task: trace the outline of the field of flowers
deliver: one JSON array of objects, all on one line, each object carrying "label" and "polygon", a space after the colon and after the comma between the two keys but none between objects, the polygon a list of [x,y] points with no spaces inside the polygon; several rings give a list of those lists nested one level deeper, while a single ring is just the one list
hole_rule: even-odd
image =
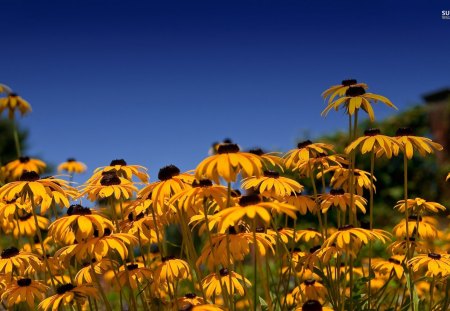
[{"label": "field of flowers", "polygon": [[[112,160],[108,166],[97,168],[82,186],[75,185],[72,175],[86,171],[86,166],[72,158],[58,166],[59,175],[43,177],[46,165],[43,161],[22,155],[18,132],[14,131],[17,159],[3,165],[0,172],[0,232],[2,241],[11,244],[0,250],[0,310],[306,310],[450,310],[450,231],[439,221],[447,215],[445,205],[422,198],[408,196],[408,174],[414,174],[414,168],[408,167],[409,160],[418,156],[426,157],[443,150],[442,146],[426,137],[415,136],[412,128],[399,128],[395,136],[386,136],[377,129],[358,129],[358,118],[366,112],[372,122],[375,118],[373,105],[379,103],[396,108],[387,97],[367,92],[368,86],[355,80],[345,80],[322,93],[325,100],[324,116],[333,110],[348,114],[348,143],[343,154],[336,153],[334,145],[306,140],[284,154],[257,149],[247,150],[229,140],[214,144],[208,156],[192,171],[182,172],[174,165],[165,166],[151,179],[145,167],[128,163],[122,159]],[[392,215],[401,215],[401,221],[390,229],[374,223],[377,159],[403,158],[403,200],[392,202]],[[5,112],[12,121],[32,111],[30,104],[7,86],[0,84],[0,116]],[[362,156],[370,160],[370,171],[359,170],[357,161]]]}]

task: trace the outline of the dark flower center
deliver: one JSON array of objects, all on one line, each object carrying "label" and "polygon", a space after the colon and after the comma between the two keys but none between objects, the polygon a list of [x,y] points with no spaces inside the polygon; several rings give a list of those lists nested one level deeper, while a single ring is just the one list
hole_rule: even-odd
[{"label": "dark flower center", "polygon": [[90,208],[81,206],[82,205],[76,204],[70,206],[67,211],[67,215],[71,216],[72,215],[88,215],[92,214]]},{"label": "dark flower center", "polygon": [[331,189],[330,192],[331,195],[336,195],[334,196],[341,195],[342,195],[346,192],[342,189]]},{"label": "dark flower center", "polygon": [[280,174],[278,172],[274,171],[264,171],[263,173],[265,177],[275,178],[275,179],[280,177]]},{"label": "dark flower center", "polygon": [[126,266],[127,270],[130,271],[134,270],[138,268],[138,265],[136,264],[130,264]]},{"label": "dark flower center", "polygon": [[212,181],[208,179],[203,179],[199,181],[195,180],[194,181],[192,184],[193,187],[211,187],[212,185]]},{"label": "dark flower center", "polygon": [[357,80],[355,79],[348,79],[344,80],[340,83],[344,86],[349,86],[357,84]]},{"label": "dark flower center", "polygon": [[257,149],[252,149],[248,151],[249,153],[254,154],[260,156],[264,154],[263,150],[260,148],[255,148]]},{"label": "dark flower center", "polygon": [[412,136],[413,134],[413,130],[411,128],[407,127],[403,127],[398,129],[397,128],[396,135],[397,136]]},{"label": "dark flower center", "polygon": [[263,227],[257,227],[256,229],[255,227],[255,232],[258,233],[264,233],[265,232],[265,228]]},{"label": "dark flower center", "polygon": [[304,283],[306,286],[310,286],[315,284],[316,280],[315,282],[315,279],[308,279],[310,280],[305,280]]},{"label": "dark flower center", "polygon": [[312,141],[310,140],[306,140],[297,144],[297,148],[300,149],[304,148],[312,144]]},{"label": "dark flower center", "polygon": [[391,257],[391,258],[388,259],[389,262],[392,263],[399,265],[402,263],[400,261],[396,259]]},{"label": "dark flower center", "polygon": [[31,159],[27,156],[23,156],[25,157],[19,157],[20,164],[21,163],[28,163],[30,160]]},{"label": "dark flower center", "polygon": [[188,293],[184,295],[186,296],[184,297],[191,299],[195,298],[196,297],[198,296],[194,293]]},{"label": "dark flower center", "polygon": [[125,166],[127,165],[126,161],[123,159],[114,159],[116,160],[112,160],[110,164],[110,166],[117,166],[115,165]]},{"label": "dark flower center", "polygon": [[240,197],[241,195],[241,194],[240,190],[236,189],[233,189],[231,192],[231,197]]},{"label": "dark flower center", "polygon": [[179,168],[174,165],[169,165],[160,169],[158,175],[158,179],[162,181],[168,180],[175,176],[179,175],[180,173],[180,172]]},{"label": "dark flower center", "polygon": [[19,254],[19,250],[15,247],[9,247],[11,248],[7,248],[2,251],[0,256],[1,256],[2,259],[5,259],[13,257]]},{"label": "dark flower center", "polygon": [[338,228],[338,231],[344,231],[349,230],[354,228],[354,226],[349,224],[347,225],[346,225],[342,227]]},{"label": "dark flower center", "polygon": [[352,87],[350,86],[347,90],[345,95],[349,97],[354,97],[364,95],[366,93],[364,88],[356,86],[357,87]]},{"label": "dark flower center", "polygon": [[261,202],[261,199],[259,195],[253,194],[254,195],[250,195],[242,196],[239,200],[239,205],[244,207],[250,205],[257,204]]},{"label": "dark flower center", "polygon": [[73,285],[69,283],[66,284],[58,286],[56,290],[57,294],[61,295],[68,291],[69,291],[75,288],[76,286]]},{"label": "dark flower center", "polygon": [[16,93],[11,93],[10,92],[9,97],[18,97],[18,94]]},{"label": "dark flower center", "polygon": [[32,214],[31,213],[27,213],[21,216],[19,216],[19,220],[24,221],[25,221],[31,218],[32,216]]},{"label": "dark flower center", "polygon": [[162,257],[161,261],[162,259],[162,262],[166,262],[166,261],[175,259],[175,256],[171,255],[172,256],[168,256]]},{"label": "dark flower center", "polygon": [[100,181],[100,184],[104,186],[120,185],[121,183],[121,181],[115,170],[110,170],[112,171],[103,172],[102,175],[103,175]]},{"label": "dark flower center", "polygon": [[234,226],[229,226],[228,231],[229,234],[232,235],[236,235],[237,233],[237,232]]},{"label": "dark flower center", "polygon": [[26,181],[31,182],[39,180],[40,176],[34,171],[24,171],[21,176],[20,179],[20,181]]},{"label": "dark flower center", "polygon": [[323,310],[322,306],[320,302],[316,300],[307,300],[302,306],[302,310],[305,311],[321,311]]},{"label": "dark flower center", "polygon": [[417,218],[420,223],[422,220],[422,216],[418,215],[420,216],[414,215],[410,215],[408,218],[409,221],[417,221]]},{"label": "dark flower center", "polygon": [[21,287],[25,287],[31,285],[31,279],[27,278],[24,278],[17,280],[17,284]]},{"label": "dark flower center", "polygon": [[77,160],[74,158],[69,158],[68,157],[67,162],[74,162]]},{"label": "dark flower center", "polygon": [[221,276],[228,276],[229,274],[229,272],[227,268],[223,268],[219,270],[220,277]]},{"label": "dark flower center", "polygon": [[379,135],[381,133],[380,129],[376,128],[370,128],[372,129],[368,129],[364,131],[364,135],[367,136],[372,136]]},{"label": "dark flower center", "polygon": [[310,248],[309,252],[310,250],[310,253],[313,253],[318,250],[322,248],[320,247],[322,246],[319,245],[315,246],[311,248]]},{"label": "dark flower center", "polygon": [[222,143],[224,144],[220,144],[218,148],[218,154],[232,153],[236,153],[240,151],[240,150],[237,144],[229,143]]},{"label": "dark flower center", "polygon": [[429,252],[428,257],[436,260],[440,260],[441,259],[441,255],[436,253],[430,253]]}]

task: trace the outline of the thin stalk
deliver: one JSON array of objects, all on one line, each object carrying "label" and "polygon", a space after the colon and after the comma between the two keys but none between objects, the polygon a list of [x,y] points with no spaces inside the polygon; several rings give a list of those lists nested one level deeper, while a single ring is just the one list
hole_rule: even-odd
[{"label": "thin stalk", "polygon": [[257,309],[257,255],[258,257],[257,250],[256,231],[256,218],[257,217],[253,218],[253,237],[254,261],[254,298],[253,296],[254,305],[253,303],[254,309],[256,311]]},{"label": "thin stalk", "polygon": [[[370,222],[369,226],[371,231],[373,230],[373,196],[374,172],[375,154],[374,150],[372,150],[370,160],[371,165],[370,170],[371,177],[370,179],[371,183],[370,188],[369,209],[370,218]],[[368,308],[371,309],[371,277],[372,267],[371,267],[373,252],[373,247],[372,240],[370,240],[369,243],[369,271],[368,292]]]},{"label": "thin stalk", "polygon": [[432,311],[433,304],[434,292],[435,282],[435,278],[433,275],[432,281],[430,287],[430,296],[429,311]]},{"label": "thin stalk", "polygon": [[112,311],[112,309],[110,305],[107,297],[98,279],[98,277],[96,273],[91,259],[90,262],[91,269],[94,280],[98,287],[100,294],[101,295],[103,300],[104,300],[105,306],[108,311]]},{"label": "thin stalk", "polygon": [[21,157],[21,150],[19,137],[17,128],[16,123],[13,119],[13,133],[15,145],[17,156],[18,158]]}]

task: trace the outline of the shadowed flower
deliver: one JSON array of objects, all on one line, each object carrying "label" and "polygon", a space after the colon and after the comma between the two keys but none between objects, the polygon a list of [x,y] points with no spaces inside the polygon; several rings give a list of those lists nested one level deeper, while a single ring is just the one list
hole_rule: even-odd
[{"label": "shadowed flower", "polygon": [[171,256],[161,258],[161,262],[155,270],[153,276],[154,274],[154,280],[157,285],[166,286],[173,283],[175,280],[179,280],[186,279],[190,278],[190,269],[188,263],[183,260]]},{"label": "shadowed flower", "polygon": [[341,97],[345,95],[347,91],[350,87],[361,87],[366,90],[368,88],[367,84],[363,83],[358,83],[356,79],[347,79],[342,81],[340,85],[334,85],[330,87],[321,94],[325,101],[328,97],[328,103],[333,102],[334,98],[337,97]]},{"label": "shadowed flower", "polygon": [[408,265],[411,266],[414,272],[425,271],[425,275],[429,277],[445,277],[450,275],[450,255],[447,254],[430,253],[426,254],[420,254],[414,257],[408,261]]},{"label": "shadowed flower", "polygon": [[0,273],[4,273],[8,274],[12,273],[13,270],[17,270],[19,275],[23,274],[26,268],[31,265],[37,270],[39,269],[39,260],[38,256],[32,253],[28,252],[22,252],[18,250],[18,249],[14,247],[3,249],[0,256]]},{"label": "shadowed flower", "polygon": [[117,280],[115,276],[112,280],[114,282],[118,289],[120,289],[130,284],[131,288],[136,289],[142,289],[146,287],[151,281],[152,283],[153,275],[152,270],[145,267],[143,263],[135,262],[137,263],[128,264],[125,266],[121,266],[117,275]]},{"label": "shadowed flower", "polygon": [[303,215],[306,215],[307,211],[308,211],[313,214],[316,214],[317,210],[317,206],[315,202],[311,197],[306,195],[302,195],[301,193],[291,193],[289,197],[285,198],[285,202],[295,207],[298,212]]},{"label": "shadowed flower", "polygon": [[226,268],[222,268],[218,273],[213,273],[205,277],[202,281],[203,288],[205,289],[205,295],[207,299],[218,296],[222,294],[222,288],[227,291],[228,295],[238,294],[239,296],[243,296],[245,292],[244,289],[243,283],[245,283],[245,287],[251,287],[251,282],[247,279],[234,271],[230,271]]},{"label": "shadowed flower", "polygon": [[[406,204],[407,208],[414,214],[418,214],[422,215],[424,212],[428,212],[437,213],[440,211],[445,211],[446,207],[438,203],[434,202],[428,202],[423,199],[419,198],[414,198],[416,199],[407,199]],[[397,208],[400,212],[404,213],[405,211],[405,201],[403,200],[399,200],[401,201],[398,201],[394,208]]]},{"label": "shadowed flower", "polygon": [[355,249],[362,245],[368,244],[370,240],[379,240],[384,243],[391,238],[388,232],[380,230],[375,231],[361,228],[357,228],[351,225],[347,225],[340,228],[335,233],[331,234],[329,238],[324,241],[324,246],[332,246],[335,242],[338,247],[348,249],[346,248]]},{"label": "shadowed flower", "polygon": [[429,217],[425,217],[414,215],[408,216],[408,231],[409,229],[408,235],[406,229],[406,222],[403,218],[400,223],[393,228],[393,233],[397,238],[412,237],[417,234],[420,238],[425,239],[434,239],[437,235],[437,230],[435,226],[435,219]]},{"label": "shadowed flower", "polygon": [[281,176],[278,172],[272,171],[264,171],[263,176],[259,177],[254,176],[246,178],[242,181],[242,188],[246,190],[254,190],[261,194],[264,197],[282,199],[287,196],[291,194],[292,192],[297,193],[303,191],[303,186],[296,181],[292,179]]},{"label": "shadowed flower", "polygon": [[[350,192],[350,178],[351,170],[346,167],[337,166],[333,166],[325,170],[324,169],[324,174],[331,172],[334,172],[330,182],[331,186],[335,189],[343,188],[345,192]],[[363,189],[369,190],[371,186],[371,176],[369,172],[355,168],[353,176],[356,193],[361,196],[363,195]],[[321,172],[317,173],[317,178],[321,178]],[[374,192],[376,192],[375,184],[372,184]],[[375,183],[377,180],[375,175],[373,178]]]},{"label": "shadowed flower", "polygon": [[141,182],[147,183],[149,178],[146,168],[142,166],[136,165],[128,165],[124,159],[117,159],[110,162],[110,166],[100,167],[95,169],[94,173],[89,179],[86,183],[93,185],[98,184],[106,173],[114,171],[119,177],[129,180],[127,181],[132,181],[133,176],[137,177]]},{"label": "shadowed flower", "polygon": [[360,149],[361,155],[370,152],[374,152],[378,158],[379,157],[386,155],[387,158],[391,158],[394,153],[395,156],[395,151],[399,144],[394,138],[384,135],[382,135],[379,129],[369,129],[364,132],[364,136],[358,138],[345,148],[345,153],[350,154],[353,150]]},{"label": "shadowed flower", "polygon": [[86,166],[84,163],[77,161],[73,158],[69,158],[66,162],[61,163],[58,167],[58,172],[66,171],[67,172],[70,174],[76,173],[78,174],[82,173],[86,171]]},{"label": "shadowed flower", "polygon": [[7,307],[11,308],[15,305],[24,302],[29,306],[30,310],[34,309],[36,300],[41,301],[45,298],[45,295],[48,289],[48,287],[41,282],[32,280],[28,278],[20,278],[16,281],[14,281],[8,285],[1,295],[1,300],[6,302]]},{"label": "shadowed flower", "polygon": [[313,279],[309,279],[304,281],[292,291],[292,294],[296,300],[304,301],[311,300],[323,301],[327,294],[327,289],[319,282]]},{"label": "shadowed flower", "polygon": [[434,150],[441,151],[443,150],[443,146],[439,144],[434,142],[430,139],[425,137],[414,136],[412,129],[408,128],[399,128],[396,133],[395,139],[399,144],[400,148],[396,147],[394,150],[394,154],[397,155],[401,151],[405,153],[408,159],[410,159],[413,157],[414,149],[418,151],[421,156],[425,156],[426,154],[430,154],[434,152]]},{"label": "shadowed flower", "polygon": [[[330,207],[334,207],[339,209],[341,212],[346,212],[348,207],[349,209],[351,205],[351,199],[352,197],[350,193],[346,193],[341,189],[332,189],[329,194],[324,194],[319,196],[320,202],[320,206],[322,213],[326,213]],[[357,207],[362,213],[366,213],[365,205],[366,205],[368,201],[361,196],[354,194],[353,199],[354,208],[353,213],[355,213]]]},{"label": "shadowed flower", "polygon": [[[4,112],[2,111],[8,110],[8,117],[10,120],[14,119],[14,113],[18,110],[22,116],[32,111],[31,110],[31,105],[25,100],[17,94],[15,93],[8,93],[7,97],[0,98],[0,115]],[[6,89],[2,87],[3,91],[4,90]]]},{"label": "shadowed flower", "polygon": [[[19,236],[26,236],[31,237],[35,235],[37,231],[36,224],[31,213],[24,213],[19,215],[16,221],[2,221],[1,224],[2,229],[4,230],[6,234],[10,234],[12,231],[14,238],[19,238]],[[44,217],[36,215],[37,219],[38,225],[41,230],[47,230],[50,223],[50,220]]]},{"label": "shadowed flower", "polygon": [[259,177],[262,173],[263,163],[262,159],[258,156],[254,154],[245,152],[241,152],[237,144],[226,143],[219,145],[217,154],[204,159],[197,167],[195,171],[195,175],[198,180],[206,178],[212,180],[219,185],[221,178],[229,183],[237,181],[237,176],[241,173],[243,177],[255,176]]},{"label": "shadowed flower", "polygon": [[320,143],[313,143],[310,139],[302,142],[298,143],[297,148],[287,152],[284,157],[284,161],[286,168],[292,168],[297,166],[299,162],[303,162],[308,161],[312,157],[316,157],[320,155],[327,155],[331,152],[334,152],[334,146],[330,144]]},{"label": "shadowed flower", "polygon": [[90,201],[95,201],[101,199],[105,199],[109,198],[118,200],[123,199],[129,199],[138,189],[134,186],[132,182],[124,178],[118,176],[115,170],[111,170],[103,173],[99,183],[93,184],[86,183],[80,193],[79,198],[87,194]]},{"label": "shadowed flower", "polygon": [[75,286],[69,283],[62,285],[58,286],[56,290],[56,294],[47,298],[40,303],[38,307],[40,310],[47,311],[53,311],[57,310],[61,307],[71,305],[75,302],[82,304],[86,301],[87,298],[91,298],[98,299],[98,293],[97,289],[89,285],[85,285]]},{"label": "shadowed flower", "polygon": [[23,173],[27,171],[33,171],[39,174],[43,173],[46,168],[46,164],[42,161],[38,159],[31,158],[27,156],[23,156],[18,158],[18,159],[10,162],[5,165],[5,172],[7,180],[14,181],[19,180]]},{"label": "shadowed flower", "polygon": [[[108,259],[103,259],[99,261],[92,259],[91,261],[87,261],[82,264],[82,268],[80,268],[76,275],[74,279],[77,285],[90,284],[94,283],[93,277],[93,273],[100,275],[104,274],[109,270],[113,268],[118,265],[115,261]],[[92,261],[92,266],[91,264]]]},{"label": "shadowed flower", "polygon": [[361,108],[363,110],[368,114],[371,121],[373,122],[375,118],[374,113],[372,106],[372,102],[373,103],[381,102],[392,108],[397,109],[392,103],[389,99],[383,96],[371,93],[366,93],[365,88],[361,86],[350,86],[346,91],[344,96],[339,98],[334,101],[330,102],[321,114],[324,116],[326,116],[330,110],[334,108],[337,112],[342,105],[346,111],[347,115],[352,115]]}]

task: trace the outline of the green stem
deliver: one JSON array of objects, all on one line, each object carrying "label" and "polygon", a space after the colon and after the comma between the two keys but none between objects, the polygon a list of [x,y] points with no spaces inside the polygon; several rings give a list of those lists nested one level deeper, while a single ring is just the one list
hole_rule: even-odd
[{"label": "green stem", "polygon": [[[370,163],[371,163],[370,172],[371,176],[370,181],[371,181],[370,190],[369,209],[370,219],[370,229],[372,232],[373,228],[373,195],[374,173],[375,153],[372,149]],[[372,240],[370,240],[369,243],[369,259],[368,266],[369,264],[369,268],[368,295],[368,308],[371,309],[371,297],[371,277],[372,267],[371,267],[373,252],[373,247]]]},{"label": "green stem", "polygon": [[430,296],[429,311],[432,311],[433,304],[434,292],[435,282],[435,278],[433,275],[432,281],[430,287]]},{"label": "green stem", "polygon": [[257,250],[256,231],[256,218],[257,217],[253,218],[253,237],[254,261],[254,295],[253,299],[254,303],[253,302],[254,310],[256,311],[257,309],[257,263],[257,255],[258,257]]},{"label": "green stem", "polygon": [[15,144],[16,151],[18,159],[20,156],[21,158],[21,150],[19,137],[17,127],[15,121],[13,121],[13,133]]}]

